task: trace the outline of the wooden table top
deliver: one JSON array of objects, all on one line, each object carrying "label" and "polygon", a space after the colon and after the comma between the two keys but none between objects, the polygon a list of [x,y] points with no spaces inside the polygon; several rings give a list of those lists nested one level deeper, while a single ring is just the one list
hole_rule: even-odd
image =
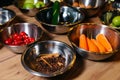
[{"label": "wooden table top", "polygon": [[[22,64],[21,63],[21,54],[17,54],[12,52],[8,49],[6,47],[2,47],[0,50],[0,80],[120,80],[120,55],[118,54],[107,60],[99,62],[91,61],[83,58],[78,55],[77,54],[77,58],[75,64],[72,68],[72,69],[61,75],[55,77],[49,78],[40,77],[36,76],[33,75],[23,68]],[[34,18],[35,17],[29,17],[22,14],[15,6],[11,5],[6,8],[8,8],[16,12],[16,16],[17,15],[14,21],[17,22],[27,22],[34,23],[40,26],[41,27],[40,23],[37,22]],[[53,40],[59,40],[64,42],[68,44],[70,44],[70,43],[66,35],[53,35],[51,36]],[[98,17],[94,17],[90,19],[90,23],[91,22],[101,23],[100,22]]]}]

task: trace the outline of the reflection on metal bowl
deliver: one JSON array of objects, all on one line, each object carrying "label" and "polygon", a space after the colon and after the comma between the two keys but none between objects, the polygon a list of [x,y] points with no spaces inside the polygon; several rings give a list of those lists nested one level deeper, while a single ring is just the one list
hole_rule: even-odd
[{"label": "reflection on metal bowl", "polygon": [[0,8],[0,28],[3,28],[9,25],[12,20],[13,22],[13,20],[16,16],[15,12],[9,9],[4,8]]}]

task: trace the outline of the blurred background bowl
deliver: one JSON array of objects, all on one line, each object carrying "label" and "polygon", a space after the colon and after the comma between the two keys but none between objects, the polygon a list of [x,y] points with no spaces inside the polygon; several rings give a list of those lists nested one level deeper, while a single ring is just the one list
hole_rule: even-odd
[{"label": "blurred background bowl", "polygon": [[119,0],[117,1],[118,0],[114,1],[109,4],[105,6],[106,9],[102,11],[103,12],[99,15],[101,22],[102,20],[102,23],[111,27],[119,31],[120,31],[120,1]]},{"label": "blurred background bowl", "polygon": [[[102,60],[106,59],[110,57],[116,53],[120,50],[120,36],[119,32],[105,25],[92,23],[82,23],[84,24],[80,24],[75,27],[68,35],[68,37],[70,41],[74,48],[77,52],[79,54],[83,57],[91,60]],[[89,36],[95,39],[95,36],[96,38],[97,34],[101,34],[100,33],[105,35],[106,39],[107,38],[113,49],[113,51],[106,54],[106,53],[95,52],[91,52],[81,48],[79,48],[79,38],[81,34],[84,34],[89,37]]]},{"label": "blurred background bowl", "polygon": [[43,30],[42,32],[41,28],[34,24],[30,23],[17,23],[13,25],[5,28],[1,30],[0,35],[0,41],[4,46],[8,48],[12,51],[16,53],[23,53],[26,48],[30,45],[32,44],[31,42],[31,44],[17,45],[19,46],[15,45],[9,45],[5,44],[5,40],[7,40],[10,36],[11,35],[15,33],[19,33],[18,34],[21,32],[24,32],[30,37],[34,38],[35,40],[33,43],[35,42],[39,40],[40,40],[41,36],[42,38]]},{"label": "blurred background bowl", "polygon": [[[73,50],[70,46],[63,42],[59,41],[52,40],[49,40],[45,41],[41,41],[37,43],[36,43],[28,48],[22,55],[21,60],[22,63],[24,68],[31,73],[38,76],[47,77],[51,77],[56,76],[62,74],[68,70],[72,67],[76,59],[76,56]],[[63,69],[61,70],[58,69],[58,70],[51,73],[51,72],[49,73],[43,73],[43,72],[38,70],[36,67],[38,65],[36,65],[37,63],[36,58],[37,58],[43,55],[44,58],[44,55],[49,56],[51,55],[49,54],[58,54],[60,56],[65,58],[65,65]],[[45,66],[43,66],[43,68],[48,68]],[[46,60],[49,64],[51,62],[49,62]],[[52,71],[52,67],[51,70]]]},{"label": "blurred background bowl", "polygon": [[16,17],[16,13],[13,11],[9,9],[4,8],[0,8],[0,29],[1,29],[10,25],[10,24],[14,19]]},{"label": "blurred background bowl", "polygon": [[16,7],[18,7],[21,11],[23,13],[28,16],[32,16],[30,17],[35,16],[36,13],[41,9],[47,7],[51,4],[51,1],[49,0],[15,0],[14,5],[15,3]]},{"label": "blurred background bowl", "polygon": [[74,26],[75,25],[82,22],[84,20],[85,16],[83,12],[82,11],[78,11],[77,9],[67,6],[61,6],[60,9],[59,17],[59,21],[57,25],[53,24],[52,23],[52,17],[53,19],[52,14],[53,16],[52,11],[52,7],[46,8],[39,11],[36,15],[36,17],[37,21],[41,23],[43,28],[47,31],[51,33],[58,34],[64,34],[70,31]]},{"label": "blurred background bowl", "polygon": [[102,8],[107,1],[108,0],[63,0],[65,3],[70,5],[78,9],[80,9],[84,10],[85,14],[86,15],[88,16],[86,17],[91,17],[97,14],[101,9],[101,6]]}]

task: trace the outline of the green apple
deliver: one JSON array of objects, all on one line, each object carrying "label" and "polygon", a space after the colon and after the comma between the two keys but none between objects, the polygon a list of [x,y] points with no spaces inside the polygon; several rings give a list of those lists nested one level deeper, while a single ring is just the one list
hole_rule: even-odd
[{"label": "green apple", "polygon": [[120,27],[120,16],[115,16],[112,20],[112,24],[117,27]]},{"label": "green apple", "polygon": [[45,6],[44,2],[40,1],[38,1],[35,5],[36,8],[40,8]]},{"label": "green apple", "polygon": [[32,3],[26,3],[23,5],[23,9],[33,9],[34,8],[34,4]]}]

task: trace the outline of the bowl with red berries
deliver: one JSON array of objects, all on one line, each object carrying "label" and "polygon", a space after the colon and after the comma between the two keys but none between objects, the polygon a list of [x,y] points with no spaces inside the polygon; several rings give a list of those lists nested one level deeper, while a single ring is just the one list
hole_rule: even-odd
[{"label": "bowl with red berries", "polygon": [[0,35],[1,38],[0,39],[1,43],[3,43],[3,45],[7,47],[12,51],[15,53],[23,53],[27,47],[40,40],[43,34],[43,33],[42,29],[38,26],[32,23],[18,23],[14,24],[1,30]]}]

